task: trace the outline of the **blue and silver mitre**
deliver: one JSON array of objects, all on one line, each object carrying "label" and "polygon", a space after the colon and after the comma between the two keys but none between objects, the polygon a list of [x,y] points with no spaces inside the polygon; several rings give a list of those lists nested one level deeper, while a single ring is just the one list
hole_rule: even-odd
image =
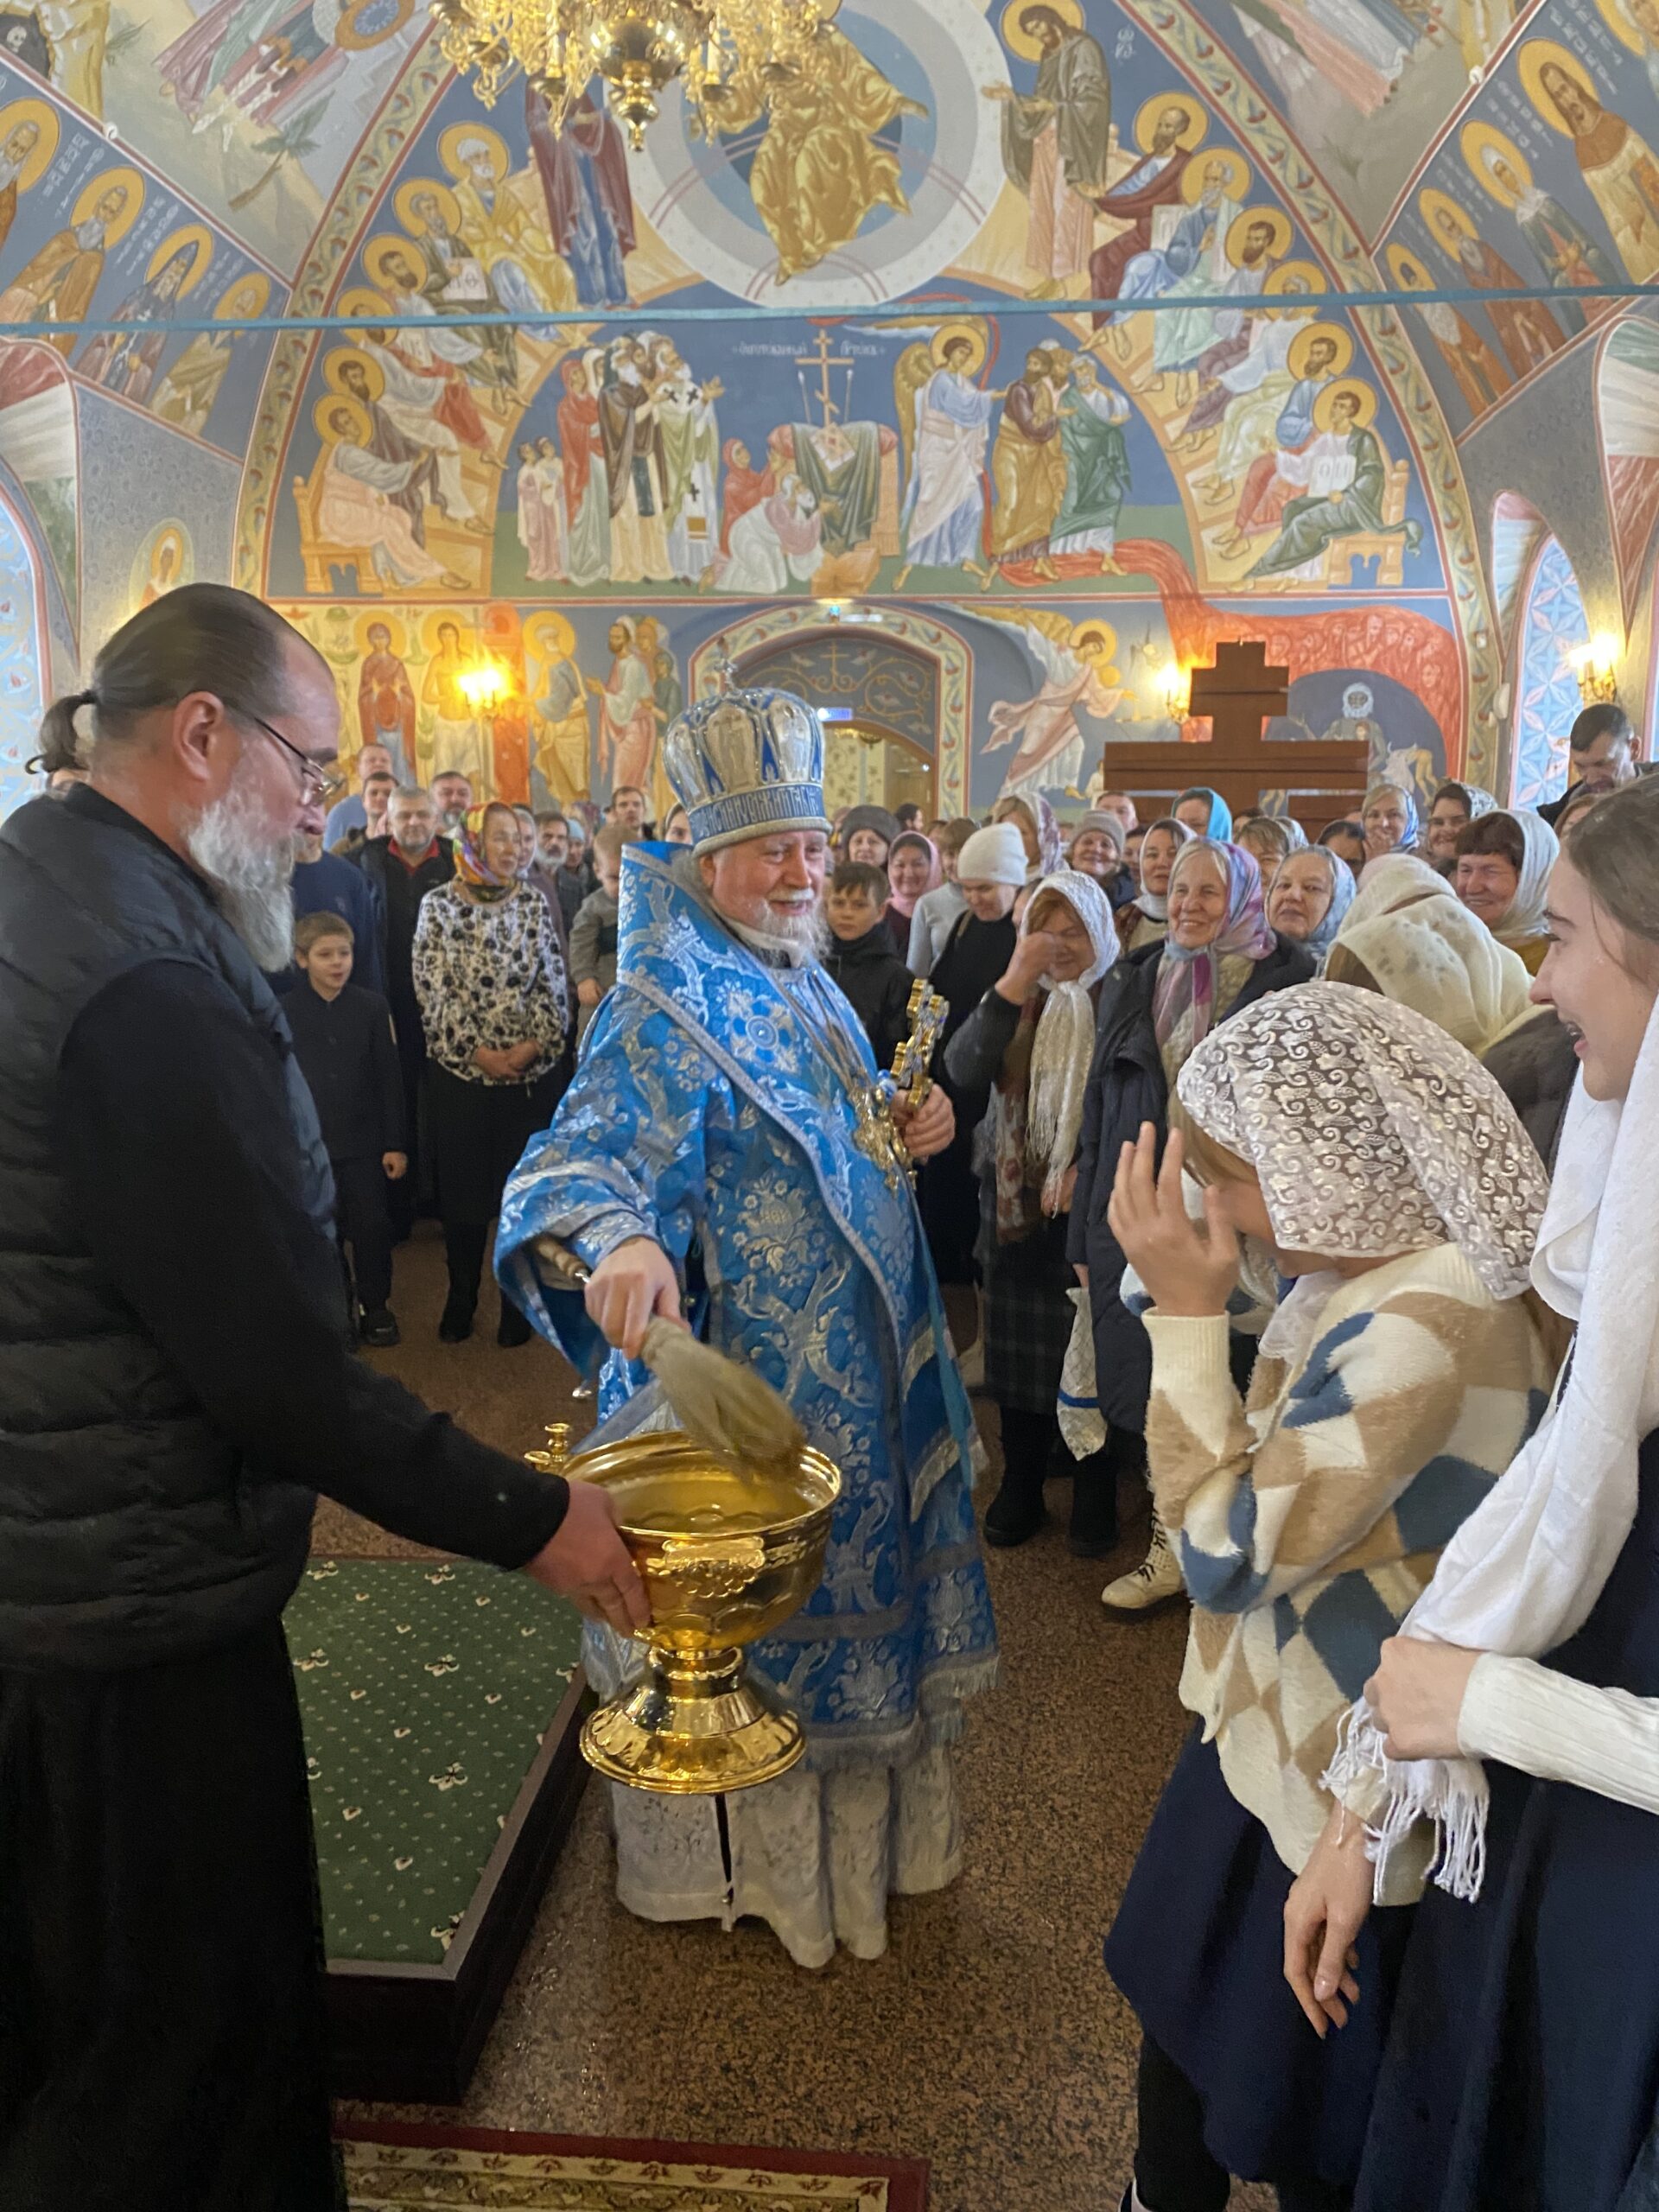
[{"label": "blue and silver mitre", "polygon": [[797,696],[777,689],[735,689],[696,702],[670,726],[663,744],[663,764],[676,796],[687,810],[694,848],[707,852],[771,830],[830,830],[823,798],[823,733],[817,714]]}]

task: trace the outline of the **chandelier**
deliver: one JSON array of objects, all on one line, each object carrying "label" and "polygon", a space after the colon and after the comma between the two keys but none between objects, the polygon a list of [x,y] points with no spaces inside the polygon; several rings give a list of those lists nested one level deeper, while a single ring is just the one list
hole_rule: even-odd
[{"label": "chandelier", "polygon": [[594,76],[601,77],[635,150],[658,111],[658,96],[669,83],[682,79],[696,129],[706,137],[738,118],[759,118],[779,86],[810,70],[812,44],[839,0],[432,0],[432,12],[443,27],[441,49],[452,67],[472,77],[480,100],[490,107],[516,69],[546,99],[552,129],[562,130]]}]

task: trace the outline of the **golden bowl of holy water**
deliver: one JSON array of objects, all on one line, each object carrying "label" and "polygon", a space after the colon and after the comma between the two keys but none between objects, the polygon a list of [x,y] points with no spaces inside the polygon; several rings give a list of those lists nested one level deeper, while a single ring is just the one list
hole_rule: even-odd
[{"label": "golden bowl of holy water", "polygon": [[604,1487],[613,1499],[620,1529],[645,1586],[651,1609],[642,1673],[589,1716],[580,1745],[588,1764],[612,1780],[668,1795],[716,1794],[756,1784],[788,1770],[805,1751],[803,1725],[773,1687],[747,1669],[744,1648],[782,1624],[807,1603],[821,1580],[831,1516],[842,1484],[837,1468],[822,1454],[805,1447],[780,1467],[758,1468],[725,1462],[681,1431],[645,1433],[569,1459],[556,1426],[550,1452],[530,1455],[537,1463]]}]

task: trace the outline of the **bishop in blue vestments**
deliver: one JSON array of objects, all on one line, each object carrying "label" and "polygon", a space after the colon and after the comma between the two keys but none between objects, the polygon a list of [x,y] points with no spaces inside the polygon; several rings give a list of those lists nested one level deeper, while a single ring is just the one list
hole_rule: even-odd
[{"label": "bishop in blue vestments", "polygon": [[[885,1948],[887,1896],[943,1887],[958,1871],[963,1843],[951,1764],[966,1697],[994,1679],[996,1643],[969,1497],[976,1440],[909,1183],[885,1150],[869,1109],[878,1072],[860,1023],[819,961],[827,839],[818,717],[788,694],[747,690],[697,702],[667,733],[664,765],[692,825],[691,851],[629,848],[622,871],[617,982],[589,1028],[578,1071],[548,1133],[531,1143],[504,1198],[496,1262],[504,1287],[581,1370],[604,1364],[600,1400],[607,1437],[664,1418],[653,1384],[631,1359],[652,1310],[685,1314],[709,1340],[767,1376],[844,1477],[821,1586],[801,1613],[753,1652],[802,1715],[810,1748],[802,1768],[717,1802],[613,1789],[621,1901],[650,1919],[766,1917],[800,1964],[824,1965],[839,1942],[865,1958]],[[905,1132],[916,1154],[941,1150],[953,1131],[949,1103],[936,1092]],[[626,1662],[607,1633],[589,1638],[589,1671],[608,1688]],[[572,1287],[564,1253],[594,1271],[585,1294]]]}]

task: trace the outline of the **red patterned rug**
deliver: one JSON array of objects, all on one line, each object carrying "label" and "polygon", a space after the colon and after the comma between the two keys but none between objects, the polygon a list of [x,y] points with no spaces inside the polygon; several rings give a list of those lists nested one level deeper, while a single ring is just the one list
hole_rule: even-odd
[{"label": "red patterned rug", "polygon": [[648,2139],[604,2139],[391,2123],[346,2123],[339,2128],[353,2212],[467,2212],[468,2208],[512,2208],[512,2212],[927,2212],[929,2171],[925,2161]]}]

